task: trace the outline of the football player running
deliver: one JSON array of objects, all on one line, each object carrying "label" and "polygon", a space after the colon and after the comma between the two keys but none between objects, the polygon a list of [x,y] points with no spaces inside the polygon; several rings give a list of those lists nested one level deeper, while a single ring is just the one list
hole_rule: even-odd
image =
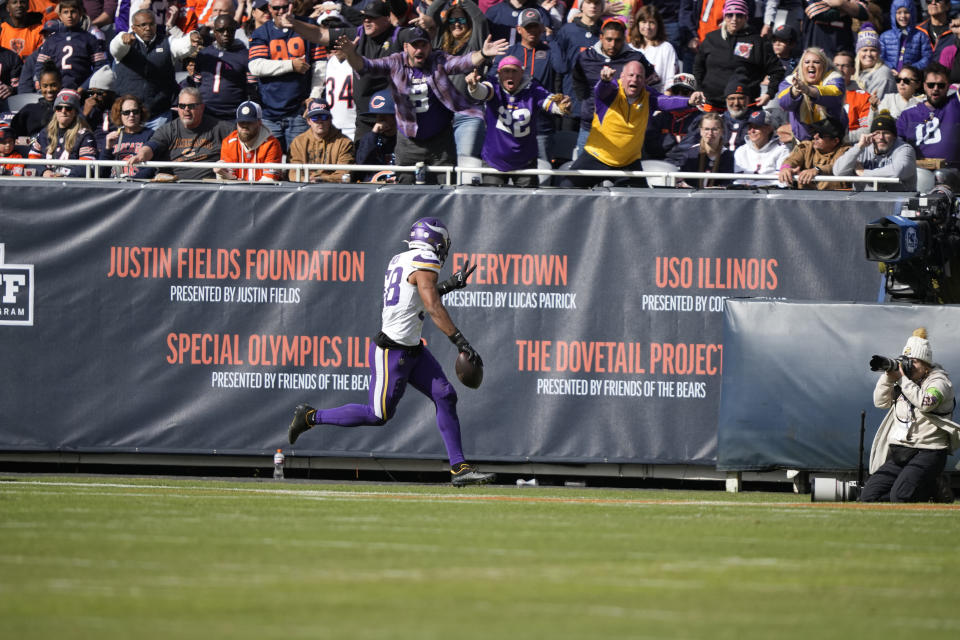
[{"label": "football player running", "polygon": [[436,218],[421,218],[411,227],[407,240],[408,250],[395,255],[390,261],[385,274],[381,330],[370,345],[368,355],[370,366],[369,400],[367,404],[349,404],[331,409],[316,409],[306,404],[298,405],[288,430],[288,441],[293,445],[301,434],[317,425],[323,424],[349,427],[384,424],[392,417],[408,383],[433,400],[436,406],[437,424],[449,458],[453,485],[458,486],[489,483],[495,479],[495,474],[485,473],[466,461],[462,449],[460,425],[456,410],[457,394],[437,361],[421,340],[424,312],[428,313],[436,326],[477,366],[482,366],[481,358],[454,324],[440,297],[453,290],[465,287],[474,269],[468,264],[445,281],[437,281],[451,244],[449,232],[444,224]]}]

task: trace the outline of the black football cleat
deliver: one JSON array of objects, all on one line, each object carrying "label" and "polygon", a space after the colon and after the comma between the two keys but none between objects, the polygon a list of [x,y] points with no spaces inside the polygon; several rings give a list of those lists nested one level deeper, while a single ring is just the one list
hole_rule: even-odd
[{"label": "black football cleat", "polygon": [[482,472],[475,466],[465,462],[457,465],[451,469],[451,481],[454,487],[461,487],[469,485],[481,485],[493,482],[496,478],[496,474]]},{"label": "black football cleat", "polygon": [[300,435],[314,426],[312,421],[317,409],[305,404],[301,404],[296,407],[294,416],[288,428],[288,440],[291,445],[294,444]]}]

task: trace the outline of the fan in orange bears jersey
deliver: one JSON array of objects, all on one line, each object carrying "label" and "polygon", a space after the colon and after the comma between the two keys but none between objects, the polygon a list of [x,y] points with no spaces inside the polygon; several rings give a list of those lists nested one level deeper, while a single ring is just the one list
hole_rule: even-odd
[{"label": "fan in orange bears jersey", "polygon": [[[247,101],[239,105],[236,115],[237,127],[221,144],[220,161],[232,163],[282,163],[282,152],[279,142],[262,123],[262,108],[255,102]],[[215,172],[219,178],[229,180],[264,181],[276,181],[281,179],[281,170],[275,169],[251,168],[216,168]]]},{"label": "fan in orange bears jersey", "polygon": [[0,25],[0,46],[12,50],[24,60],[43,43],[42,27],[43,19],[41,14],[29,12],[29,0],[8,0],[6,4],[7,18]]}]

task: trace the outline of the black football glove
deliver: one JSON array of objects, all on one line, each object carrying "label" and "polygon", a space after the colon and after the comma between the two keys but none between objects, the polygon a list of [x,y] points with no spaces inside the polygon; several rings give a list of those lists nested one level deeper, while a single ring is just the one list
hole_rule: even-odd
[{"label": "black football glove", "polygon": [[462,288],[467,287],[467,281],[476,268],[476,264],[471,267],[468,260],[462,269],[453,274],[450,278],[437,284],[438,293],[442,296],[451,291]]},{"label": "black football glove", "polygon": [[469,360],[477,366],[482,367],[483,365],[482,359],[473,347],[469,343],[459,330],[449,337],[450,341],[455,344],[459,352],[466,354]]}]

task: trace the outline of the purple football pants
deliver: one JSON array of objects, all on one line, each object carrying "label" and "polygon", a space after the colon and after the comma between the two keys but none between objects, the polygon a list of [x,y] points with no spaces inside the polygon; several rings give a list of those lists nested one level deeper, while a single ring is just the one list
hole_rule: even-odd
[{"label": "purple football pants", "polygon": [[425,346],[415,355],[403,349],[384,349],[371,342],[368,353],[370,365],[369,400],[368,405],[350,404],[327,410],[316,410],[315,423],[349,427],[370,425],[377,426],[382,425],[392,418],[408,384],[432,399],[436,407],[437,425],[446,448],[451,467],[465,461],[462,450],[460,426],[456,411],[457,395],[438,362]]}]

